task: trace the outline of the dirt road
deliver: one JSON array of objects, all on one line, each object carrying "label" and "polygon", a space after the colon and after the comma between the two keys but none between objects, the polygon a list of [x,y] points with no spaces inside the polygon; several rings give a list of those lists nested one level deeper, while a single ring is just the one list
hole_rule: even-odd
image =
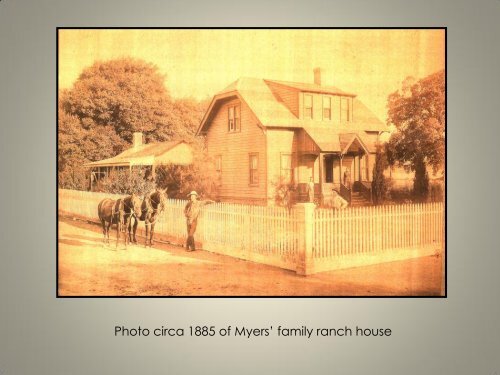
[{"label": "dirt road", "polygon": [[[59,225],[59,296],[66,296],[394,296],[431,296],[442,295],[443,269],[443,257],[435,256],[337,271],[326,272],[305,277],[299,276],[293,272],[203,251],[187,252],[180,247],[156,243],[154,248],[146,248],[142,245],[131,245],[125,250],[123,244],[116,251],[113,240],[111,246],[103,247],[101,229],[96,225],[60,218]],[[114,231],[111,236],[114,241]]]}]

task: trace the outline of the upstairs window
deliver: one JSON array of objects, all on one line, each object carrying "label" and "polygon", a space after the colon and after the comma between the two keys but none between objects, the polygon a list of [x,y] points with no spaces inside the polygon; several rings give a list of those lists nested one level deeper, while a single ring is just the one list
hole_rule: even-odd
[{"label": "upstairs window", "polygon": [[249,155],[249,184],[252,185],[258,185],[259,181],[258,170],[258,153],[254,153]]},{"label": "upstairs window", "polygon": [[331,120],[331,97],[329,96],[323,96],[323,120]]},{"label": "upstairs window", "polygon": [[349,98],[342,97],[341,100],[341,121],[344,122],[350,122],[351,120],[351,99]]},{"label": "upstairs window", "polygon": [[228,131],[231,132],[236,132],[241,130],[240,105],[234,105],[229,107],[228,108]]},{"label": "upstairs window", "polygon": [[312,119],[313,117],[313,96],[309,94],[304,94],[304,118],[307,119]]}]

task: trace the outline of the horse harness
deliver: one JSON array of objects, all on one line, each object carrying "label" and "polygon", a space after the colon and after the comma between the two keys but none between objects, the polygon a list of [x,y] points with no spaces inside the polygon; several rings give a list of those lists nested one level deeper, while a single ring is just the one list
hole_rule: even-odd
[{"label": "horse harness", "polygon": [[[160,204],[161,202],[161,198],[159,201],[155,201],[150,197],[152,196],[147,196],[146,200],[145,198],[146,203],[146,207],[140,211],[144,213],[146,213],[144,217],[145,219],[145,225],[150,225],[155,224],[156,221],[159,215],[158,214],[160,210],[157,208],[154,208],[151,202],[154,202],[158,208]],[[146,223],[146,218],[149,211],[152,211],[152,217],[154,217],[154,219],[152,222]]]}]

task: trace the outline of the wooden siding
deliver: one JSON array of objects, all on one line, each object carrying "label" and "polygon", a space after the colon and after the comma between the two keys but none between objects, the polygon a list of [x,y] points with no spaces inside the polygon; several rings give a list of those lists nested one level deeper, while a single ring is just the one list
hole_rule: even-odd
[{"label": "wooden siding", "polygon": [[275,184],[279,182],[281,171],[281,154],[292,154],[292,161],[294,180],[297,180],[297,175],[298,171],[297,164],[297,139],[295,130],[281,129],[268,129],[266,132],[268,149],[267,150],[267,168],[268,190],[269,198],[271,201],[274,197],[275,189]]},{"label": "wooden siding", "polygon": [[[209,155],[213,158],[217,155],[221,155],[222,167],[221,177],[220,198],[225,201],[233,201],[266,202],[266,182],[267,178],[266,165],[266,139],[262,129],[258,127],[258,120],[246,104],[238,99],[234,99],[226,102],[218,109],[214,116],[206,137],[206,143]],[[241,103],[241,132],[228,132],[228,107]],[[251,186],[249,182],[249,153],[259,153],[259,185]]]},{"label": "wooden siding", "polygon": [[298,162],[297,179],[297,183],[301,184],[305,184],[309,182],[309,178],[313,175],[313,181],[317,183],[319,180],[318,172],[315,169],[315,165],[318,158],[316,155],[299,155]]},{"label": "wooden siding", "polygon": [[279,101],[285,104],[292,113],[297,117],[299,117],[299,91],[276,83],[266,81],[266,83],[269,87],[277,99]]},{"label": "wooden siding", "polygon": [[306,132],[304,129],[301,129],[297,130],[297,135],[298,140],[297,145],[297,150],[298,150],[300,154],[312,154],[317,155],[319,154],[321,150],[319,148],[316,144]]}]

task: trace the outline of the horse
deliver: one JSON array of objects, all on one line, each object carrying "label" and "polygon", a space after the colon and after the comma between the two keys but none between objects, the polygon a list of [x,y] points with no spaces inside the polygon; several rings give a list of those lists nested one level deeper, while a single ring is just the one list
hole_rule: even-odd
[{"label": "horse", "polygon": [[[147,194],[142,202],[141,209],[141,214],[134,217],[134,222],[132,235],[134,236],[129,239],[134,243],[137,243],[136,236],[136,232],[139,220],[145,222],[146,235],[145,246],[146,248],[148,245],[148,240],[151,247],[154,243],[154,229],[156,221],[158,217],[164,209],[167,197],[166,195],[167,189],[157,189],[154,191]],[[131,224],[129,224],[129,237],[131,234]]]},{"label": "horse", "polygon": [[131,217],[141,217],[141,210],[142,200],[139,196],[133,193],[123,199],[124,205],[124,228],[127,229],[128,227],[128,232],[125,237],[126,238],[125,243],[130,243],[132,239],[130,234],[131,228]]},{"label": "horse", "polygon": [[[132,216],[141,216],[141,200],[134,192],[129,196],[115,200],[117,201],[108,198],[101,201],[98,206],[98,215],[103,227],[103,233],[104,237],[103,242],[109,244],[109,230],[112,224],[117,224],[117,234],[116,247],[118,247],[119,237],[119,233],[129,226],[130,226],[130,221]],[[125,237],[125,246],[127,246],[129,238],[126,234]]]},{"label": "horse", "polygon": [[123,199],[113,200],[109,198],[105,198],[99,203],[98,208],[98,216],[101,222],[103,229],[103,244],[109,244],[109,231],[112,224],[117,224],[116,247],[118,247],[119,237],[124,221],[124,203]]}]

